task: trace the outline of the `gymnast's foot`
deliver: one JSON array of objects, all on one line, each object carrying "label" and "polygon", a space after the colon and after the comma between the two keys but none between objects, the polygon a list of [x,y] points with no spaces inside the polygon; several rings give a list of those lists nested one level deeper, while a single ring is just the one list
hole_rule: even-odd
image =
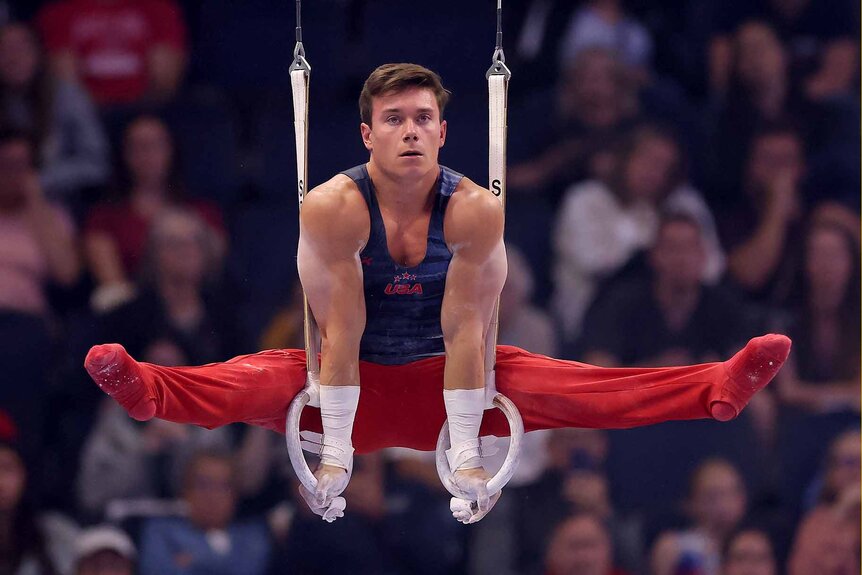
[{"label": "gymnast's foot", "polygon": [[769,334],[751,339],[745,347],[724,363],[728,378],[721,391],[719,399],[711,403],[710,410],[713,417],[720,421],[727,421],[736,417],[747,404],[753,395],[770,382],[788,357],[792,341],[788,337],[778,334]]},{"label": "gymnast's foot", "polygon": [[133,418],[140,421],[146,421],[154,417],[156,410],[155,401],[148,396],[142,368],[126,351],[120,344],[106,344],[92,347],[85,360],[85,368],[99,387],[121,405],[129,414]]}]

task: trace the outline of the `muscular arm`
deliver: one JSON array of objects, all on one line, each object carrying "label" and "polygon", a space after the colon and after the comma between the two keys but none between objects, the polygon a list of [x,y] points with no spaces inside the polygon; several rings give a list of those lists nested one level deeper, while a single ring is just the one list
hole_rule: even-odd
[{"label": "muscular arm", "polygon": [[365,327],[365,311],[362,272],[359,254],[369,235],[369,218],[362,196],[350,188],[355,185],[344,176],[338,176],[311,191],[306,198],[300,214],[300,237],[298,251],[298,267],[300,279],[321,333],[322,344],[321,385],[359,386],[358,358],[360,341]]},{"label": "muscular arm", "polygon": [[477,389],[484,386],[484,356],[485,338],[492,316],[495,302],[505,282],[507,267],[503,238],[503,210],[498,200],[486,190],[465,179],[458,192],[454,194],[447,209],[444,230],[453,257],[450,263],[442,306],[441,319],[446,355],[444,389]]}]

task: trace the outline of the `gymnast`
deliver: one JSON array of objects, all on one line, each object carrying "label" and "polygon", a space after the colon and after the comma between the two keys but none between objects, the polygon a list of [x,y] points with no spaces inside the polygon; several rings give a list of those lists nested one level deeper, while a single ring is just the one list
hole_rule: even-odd
[{"label": "gymnast", "polygon": [[[433,451],[438,431],[447,419],[451,446],[445,453],[455,481],[476,502],[472,510],[452,511],[457,520],[470,524],[485,516],[501,494],[487,492],[488,474],[482,466],[483,436],[508,436],[509,425],[499,411],[487,411],[485,342],[506,276],[503,205],[493,193],[437,162],[446,139],[448,128],[443,116],[448,96],[437,73],[414,64],[386,64],[375,69],[365,82],[359,99],[361,139],[369,153],[368,162],[340,173],[306,194],[300,214],[299,277],[321,336],[319,408],[303,411],[300,428],[322,433],[316,490],[300,489],[311,509],[328,520],[335,519],[327,510],[348,484],[353,454],[397,446]],[[541,356],[511,346],[496,346],[496,389],[518,406],[526,431],[564,427],[627,428],[666,421],[708,418],[725,421],[735,418],[758,390],[768,384],[788,356],[791,343],[786,336],[771,334],[755,338],[727,361],[668,368],[603,368]],[[134,361],[118,343],[92,347],[84,363],[94,381],[137,420],[156,418],[213,428],[238,421],[284,432],[287,407],[307,383],[306,354],[303,350],[270,350],[200,367],[165,367]]]}]

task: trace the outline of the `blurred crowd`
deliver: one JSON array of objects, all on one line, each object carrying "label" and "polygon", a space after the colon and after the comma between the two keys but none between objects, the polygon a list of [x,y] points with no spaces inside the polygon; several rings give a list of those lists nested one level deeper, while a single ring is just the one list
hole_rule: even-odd
[{"label": "blurred crowd", "polygon": [[[61,0],[0,2],[0,575],[336,574],[595,575],[856,575],[860,560],[860,185],[859,3],[848,0],[508,0],[503,3],[506,61],[510,68],[507,215],[508,277],[501,304],[500,341],[544,354],[605,366],[664,366],[723,360],[756,334],[777,330],[794,338],[788,365],[733,423],[675,422],[629,431],[567,430],[528,433],[521,466],[493,513],[467,528],[453,521],[431,454],[396,449],[357,458],[345,519],[325,525],[300,502],[282,439],[263,429],[241,426],[210,430],[158,421],[137,423],[92,385],[82,367],[85,351],[96,342],[120,342],[138,359],[164,365],[197,365],[269,348],[302,348],[302,299],[293,262],[298,233],[292,101],[287,70],[293,49],[294,3],[284,0]],[[380,63],[411,60],[439,71],[453,94],[441,162],[481,183],[487,172],[486,70],[493,47],[493,2],[436,2],[431,6],[399,0],[315,0],[303,4],[304,40],[312,69],[309,167],[312,185],[365,160],[356,103],[362,80]]]}]

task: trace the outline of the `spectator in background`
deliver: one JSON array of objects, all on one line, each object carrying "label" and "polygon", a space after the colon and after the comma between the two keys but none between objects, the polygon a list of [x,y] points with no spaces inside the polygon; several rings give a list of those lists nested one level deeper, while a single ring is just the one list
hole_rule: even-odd
[{"label": "spectator in background", "polygon": [[[351,481],[343,495],[349,502],[348,513],[333,524],[322,521],[320,516],[313,514],[299,493],[299,482],[293,476],[291,492],[297,510],[282,544],[277,566],[288,565],[290,571],[300,574],[337,575],[348,573],[359,575],[375,575],[383,573],[400,572],[420,575],[447,572],[449,567],[456,564],[452,556],[452,532],[458,532],[461,526],[451,520],[451,514],[445,504],[449,497],[437,498],[437,506],[444,502],[443,513],[432,514],[426,507],[414,507],[418,501],[405,501],[403,492],[390,492],[385,476],[384,457],[381,452],[357,456]],[[455,548],[455,560],[461,557]]]},{"label": "spectator in background", "polygon": [[611,539],[602,519],[590,513],[578,513],[560,522],[550,537],[544,561],[545,566],[544,575],[623,575],[622,571],[614,569],[612,558],[613,554]]},{"label": "spectator in background", "polygon": [[851,112],[848,106],[808,100],[792,82],[789,69],[789,56],[773,28],[765,22],[750,21],[741,25],[734,35],[729,89],[714,119],[714,131],[711,157],[710,178],[717,201],[739,189],[746,153],[757,130],[791,117],[799,129],[809,154],[822,162],[841,154],[842,147],[856,142],[847,140],[845,124],[858,122],[858,106]]},{"label": "spectator in background", "polygon": [[753,21],[744,23],[737,29],[733,38],[729,72],[728,90],[715,117],[710,172],[714,195],[717,201],[737,189],[741,180],[746,153],[757,130],[764,125],[792,115],[804,121],[806,116],[801,113],[801,104],[790,80],[788,57],[776,33],[767,23]]},{"label": "spectator in background", "polygon": [[851,500],[860,489],[862,474],[860,470],[860,452],[862,452],[862,442],[859,429],[853,429],[840,434],[834,438],[829,446],[828,453],[821,472],[813,483],[807,494],[807,505],[809,509],[818,505],[823,506],[841,506],[846,501]]},{"label": "spectator in background", "polygon": [[50,312],[44,290],[47,283],[52,282],[69,287],[77,281],[80,269],[74,246],[74,232],[70,218],[65,212],[47,201],[35,169],[31,140],[22,133],[6,131],[0,134],[0,240],[0,266],[3,270],[0,286],[0,310],[9,313],[18,313],[44,317]]},{"label": "spectator in background", "polygon": [[[661,129],[646,125],[632,131],[615,151],[605,178],[574,184],[567,191],[553,231],[553,242],[555,250],[555,289],[552,306],[561,324],[565,340],[572,340],[580,334],[583,315],[596,294],[598,284],[621,269],[633,255],[653,243],[661,209],[670,209],[678,205],[701,220],[711,221],[711,214],[702,199],[690,188],[681,186],[684,172],[681,151],[675,138]],[[710,259],[721,258],[718,245],[710,246]],[[709,267],[718,268],[714,262],[708,262]]]},{"label": "spectator in background", "polygon": [[818,507],[803,518],[797,530],[787,567],[787,575],[808,575],[812,574],[835,575],[855,575],[859,573],[860,558],[859,549],[859,517],[858,513],[859,501],[858,495],[853,503],[855,509],[853,513],[829,507]]},{"label": "spectator in background", "polygon": [[82,531],[75,543],[75,554],[76,558],[73,575],[135,575],[136,549],[130,538],[120,529],[109,526],[97,526]]},{"label": "spectator in background", "polygon": [[[616,565],[633,572],[637,571],[641,561],[642,549],[639,524],[617,513],[610,498],[608,480],[603,468],[608,450],[608,438],[604,432],[593,430],[560,429],[552,431],[546,442],[547,463],[540,476],[525,484],[513,487],[510,500],[511,510],[504,508],[513,519],[512,532],[506,539],[486,542],[485,554],[499,554],[508,559],[503,572],[516,573],[532,573],[542,564],[544,551],[556,525],[573,514],[587,513],[599,519],[612,543],[612,560]],[[486,569],[483,573],[497,572]],[[486,559],[484,564],[492,564]]]},{"label": "spectator in background", "polygon": [[123,411],[105,402],[101,408],[94,426],[82,449],[77,488],[78,506],[89,519],[105,520],[108,506],[112,501],[140,499],[162,499],[174,497],[182,487],[182,473],[194,453],[208,449],[228,449],[231,445],[230,433],[226,428],[211,430],[168,422],[149,422],[141,424],[130,420]]},{"label": "spectator in background", "polygon": [[[139,293],[134,299],[102,317],[102,323],[107,337],[126,346],[129,351],[135,350],[147,361],[163,365],[188,365],[223,360],[238,353],[229,306],[221,304],[207,289],[207,282],[217,276],[219,264],[217,243],[212,232],[199,216],[186,210],[167,209],[152,226],[144,266],[148,273]],[[162,421],[140,424],[132,421],[113,405],[106,404],[83,451],[79,489],[79,498],[83,508],[98,518],[111,499],[142,497],[163,497],[173,493],[181,469],[193,451],[203,448],[228,448],[232,438],[226,428],[211,431]],[[255,434],[251,431],[245,436],[249,439]]]},{"label": "spectator in background", "polygon": [[853,12],[853,4],[846,0],[826,2],[813,0],[735,0],[723,3],[717,13],[717,26],[710,45],[710,72],[713,89],[722,93],[728,85],[732,47],[731,33],[743,22],[754,19],[770,22],[775,27],[789,54],[792,74],[810,100],[822,100],[833,97],[850,95],[856,87],[858,68],[858,19]]},{"label": "spectator in background", "polygon": [[654,546],[651,556],[652,575],[673,575],[681,572],[702,575],[718,575],[720,571],[720,553],[724,543],[746,514],[747,504],[746,490],[738,470],[729,462],[719,459],[709,459],[699,465],[693,474],[687,505],[687,510],[691,523],[686,530],[666,532],[660,536]]},{"label": "spectator in background", "polygon": [[[220,244],[225,243],[221,212],[213,203],[197,200],[189,200],[184,197],[184,188],[180,180],[173,140],[164,122],[153,116],[143,115],[134,120],[127,126],[123,143],[123,164],[119,182],[119,200],[96,205],[88,215],[84,233],[84,249],[88,264],[98,285],[91,304],[96,310],[106,311],[129,299],[134,294],[133,283],[140,271],[140,265],[150,227],[170,207],[186,207],[198,212],[218,235]],[[219,246],[219,253],[223,252],[223,245]]]},{"label": "spectator in background", "polygon": [[524,0],[511,3],[503,13],[503,29],[507,31],[507,37],[512,39],[511,47],[507,47],[507,60],[511,69],[518,69],[523,88],[532,91],[544,90],[550,87],[559,75],[559,59],[547,56],[559,54],[562,46],[562,40],[571,17],[577,6],[569,0]]},{"label": "spectator in background", "polygon": [[71,201],[80,200],[75,196],[84,189],[103,185],[107,181],[109,172],[108,143],[95,110],[87,94],[74,83],[57,78],[48,72],[38,40],[31,29],[23,24],[9,24],[0,28],[0,127],[25,131],[34,135],[42,186],[49,197]]},{"label": "spectator in background", "polygon": [[755,528],[742,528],[730,537],[727,543],[723,554],[721,575],[777,575],[777,566],[772,543],[768,532]]},{"label": "spectator in background", "polygon": [[[794,339],[794,350],[776,380],[776,392],[785,405],[809,412],[817,412],[851,410],[858,412],[860,407],[860,296],[859,245],[848,230],[838,223],[815,220],[808,228],[803,241],[804,247],[797,276],[791,285],[792,292],[785,301],[790,317],[776,319],[777,327]],[[859,228],[858,214],[855,228]]]},{"label": "spectator in background", "polygon": [[649,254],[650,278],[626,280],[610,288],[588,315],[585,329],[584,362],[607,367],[626,365],[661,366],[683,365],[716,361],[747,339],[743,308],[732,296],[721,288],[705,285],[703,280],[706,261],[706,243],[697,220],[684,213],[669,213],[664,216]]},{"label": "spectator in background", "polygon": [[228,454],[213,452],[202,452],[193,458],[187,466],[183,483],[183,499],[188,507],[188,516],[181,518],[151,518],[144,527],[140,548],[140,575],[179,575],[191,573],[214,575],[256,575],[266,573],[271,552],[270,534],[262,519],[239,522],[235,518],[237,497],[235,460]]},{"label": "spectator in background", "polygon": [[512,193],[541,193],[550,198],[556,205],[563,190],[569,184],[605,171],[606,150],[632,122],[638,114],[637,94],[628,69],[613,52],[600,48],[583,49],[560,75],[556,96],[555,108],[549,118],[548,133],[542,136],[538,144],[531,147],[539,152],[526,161],[512,166],[507,175],[507,185]]},{"label": "spectator in background", "polygon": [[534,285],[532,271],[521,252],[513,246],[507,247],[508,273],[505,285],[501,295],[499,321],[499,332],[498,343],[517,346],[535,353],[556,357],[558,347],[556,333],[551,319],[545,312],[531,303]]},{"label": "spectator in background", "polygon": [[178,5],[172,0],[61,0],[44,6],[38,16],[38,26],[48,50],[52,67],[61,78],[85,85],[96,102],[103,107],[164,102],[170,100],[178,90],[185,70],[187,57],[185,25]]},{"label": "spectator in background", "polygon": [[561,60],[564,64],[574,60],[583,50],[591,48],[603,48],[617,53],[624,64],[632,70],[635,76],[645,80],[651,64],[653,46],[649,31],[640,23],[627,13],[624,0],[589,0],[574,13],[569,21],[568,28],[562,42]]},{"label": "spectator in background", "polygon": [[167,208],[152,223],[146,247],[137,295],[130,301],[103,317],[105,336],[126,346],[130,353],[138,353],[149,362],[165,365],[191,365],[218,361],[236,355],[239,351],[230,305],[219,297],[217,281],[220,276],[221,262],[219,241],[207,223],[194,212],[185,209]]},{"label": "spectator in background", "polygon": [[775,290],[792,282],[792,270],[787,255],[794,252],[793,244],[800,237],[799,228],[803,215],[803,202],[801,186],[806,166],[802,142],[797,132],[786,125],[771,125],[760,130],[752,139],[747,157],[741,197],[735,198],[730,194],[719,218],[719,230],[722,236],[722,243],[728,251],[728,270],[730,279],[749,296],[762,302],[775,297]]},{"label": "spectator in background", "polygon": [[[135,298],[101,318],[106,337],[136,351],[147,361],[164,365],[188,365],[223,360],[236,354],[237,345],[229,307],[208,290],[209,282],[217,276],[220,264],[213,232],[195,213],[186,210],[168,209],[160,214],[153,223],[143,264],[146,272],[140,291]],[[174,493],[182,469],[192,452],[204,448],[229,448],[232,438],[227,428],[209,431],[201,428],[157,421],[142,424],[132,421],[113,405],[105,404],[94,429],[84,446],[78,492],[82,507],[93,516],[101,517],[107,503],[114,499],[141,497],[165,497]],[[251,457],[252,453],[242,449],[243,457]],[[255,434],[250,431],[245,436],[250,440]],[[253,468],[244,465],[243,472]]]},{"label": "spectator in background", "polygon": [[22,428],[22,440],[28,455],[39,446],[45,395],[47,388],[50,364],[46,355],[51,348],[52,335],[49,326],[51,315],[47,293],[48,284],[69,287],[77,282],[80,268],[74,240],[75,235],[71,219],[64,210],[47,202],[35,168],[31,141],[22,133],[3,131],[0,135],[0,363],[3,367],[3,382],[0,386],[0,404],[9,410]]},{"label": "spectator in background", "polygon": [[278,310],[269,321],[260,338],[259,349],[301,349],[305,348],[304,331],[304,324],[305,302],[301,284],[297,281],[291,292],[289,301]]},{"label": "spectator in background", "polygon": [[15,575],[57,575],[67,572],[72,558],[72,544],[77,528],[64,518],[53,514],[42,513],[35,505],[24,462],[16,446],[5,438],[0,438],[0,573]]}]

